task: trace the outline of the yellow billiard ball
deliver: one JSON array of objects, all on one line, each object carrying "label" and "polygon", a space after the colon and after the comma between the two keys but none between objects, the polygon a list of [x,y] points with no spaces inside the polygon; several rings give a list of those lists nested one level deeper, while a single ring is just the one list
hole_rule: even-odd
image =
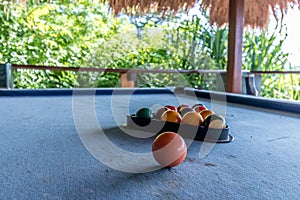
[{"label": "yellow billiard ball", "polygon": [[179,113],[173,110],[168,110],[164,112],[161,117],[161,120],[170,122],[179,123],[181,122],[181,117]]},{"label": "yellow billiard ball", "polygon": [[204,120],[209,116],[213,114],[216,114],[211,110],[204,110],[199,113],[203,118]]},{"label": "yellow billiard ball", "polygon": [[189,112],[185,114],[182,119],[181,123],[191,125],[197,126],[201,126],[204,121],[203,117],[198,113],[196,112]]}]

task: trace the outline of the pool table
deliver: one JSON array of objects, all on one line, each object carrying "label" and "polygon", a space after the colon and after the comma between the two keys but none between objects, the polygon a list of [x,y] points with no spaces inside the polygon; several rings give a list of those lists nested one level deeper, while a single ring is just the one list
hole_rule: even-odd
[{"label": "pool table", "polygon": [[[1,113],[0,128],[0,199],[300,199],[300,104],[296,101],[287,101],[233,94],[196,90],[188,88],[171,88],[133,89],[116,88],[112,89],[58,89],[36,90],[0,90],[0,109]],[[181,103],[192,104],[201,103],[223,115],[226,119],[230,134],[235,140],[225,143],[212,143],[189,140],[187,156],[183,163],[173,168],[162,168],[152,157],[151,146],[156,134],[134,130],[126,126],[126,116],[134,113],[141,107],[157,108],[168,104],[177,105]]]}]

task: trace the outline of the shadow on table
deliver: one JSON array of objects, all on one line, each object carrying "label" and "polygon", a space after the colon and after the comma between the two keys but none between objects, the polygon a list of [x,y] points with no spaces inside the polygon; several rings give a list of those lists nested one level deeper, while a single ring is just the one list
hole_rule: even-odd
[{"label": "shadow on table", "polygon": [[[105,129],[104,132],[109,140],[122,149],[134,152],[151,152],[152,148],[152,144],[157,134],[149,133],[148,133],[141,131],[129,129],[125,127],[111,127],[113,128]],[[202,144],[202,142],[189,139],[185,139],[185,141],[189,150],[192,148],[197,148],[199,149]]]},{"label": "shadow on table", "polygon": [[[73,181],[75,181],[72,188],[67,188],[65,194],[69,197],[73,199],[141,199],[149,197],[154,197],[154,199],[168,199],[185,198],[184,196],[176,191],[183,188],[182,181],[190,179],[189,174],[182,173],[187,166],[195,166],[195,164],[202,162],[198,158],[198,153],[202,143],[198,141],[191,141],[191,144],[188,150],[188,154],[185,162],[178,166],[170,169],[168,168],[157,168],[144,173],[129,173],[120,171],[110,168],[103,164],[100,164],[98,169],[94,167],[93,169],[83,171],[80,176],[72,177]],[[128,151],[137,153],[151,153],[152,146],[155,136],[153,136],[146,138],[140,138],[134,137],[125,133],[124,132],[122,127],[114,127],[103,130],[108,139],[116,145],[121,148]],[[150,169],[153,166],[149,166]]]}]

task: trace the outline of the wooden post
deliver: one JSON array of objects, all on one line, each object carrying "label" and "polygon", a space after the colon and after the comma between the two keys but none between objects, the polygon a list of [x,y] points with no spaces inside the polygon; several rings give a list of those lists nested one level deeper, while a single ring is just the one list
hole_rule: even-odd
[{"label": "wooden post", "polygon": [[229,0],[229,26],[228,49],[228,61],[226,81],[226,91],[233,93],[241,93],[242,79],[242,49],[243,39],[244,17],[244,0]]},{"label": "wooden post", "polygon": [[135,86],[134,80],[128,80],[127,73],[120,73],[121,82],[121,86],[123,89],[123,87],[127,88],[125,87],[130,88],[134,88]]}]

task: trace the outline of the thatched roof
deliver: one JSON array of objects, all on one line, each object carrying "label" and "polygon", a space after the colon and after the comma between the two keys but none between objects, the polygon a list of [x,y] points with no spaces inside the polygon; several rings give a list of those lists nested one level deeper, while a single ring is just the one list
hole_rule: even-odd
[{"label": "thatched roof", "polygon": [[109,5],[113,10],[115,14],[121,13],[121,12],[134,14],[137,13],[146,13],[150,11],[150,10],[154,10],[160,12],[167,12],[174,13],[180,11],[185,11],[190,8],[194,6],[196,2],[196,0],[99,0],[103,2],[109,1]]},{"label": "thatched roof", "polygon": [[[288,8],[300,5],[300,0],[245,0],[244,21],[244,26],[259,27],[264,28],[268,23],[271,12],[276,18],[281,18],[286,13]],[[210,8],[210,20],[211,24],[215,23],[220,26],[228,22],[229,0],[202,0],[202,6],[205,8]]]},{"label": "thatched roof", "polygon": [[[156,10],[160,12],[167,12],[174,13],[180,11],[185,11],[190,8],[194,6],[197,0],[109,0],[109,4],[110,6],[116,14],[121,12],[134,14],[137,13],[146,13],[150,10]],[[253,27],[264,27],[268,24],[269,16],[272,12],[275,17],[279,17],[286,12],[289,6],[300,6],[300,0],[245,0],[245,20],[244,22],[245,26],[249,25]],[[229,0],[202,0],[202,7],[210,9],[210,21],[212,24],[215,23],[220,26],[227,23],[228,21]],[[99,0],[104,2],[108,0],[106,0]]]}]

